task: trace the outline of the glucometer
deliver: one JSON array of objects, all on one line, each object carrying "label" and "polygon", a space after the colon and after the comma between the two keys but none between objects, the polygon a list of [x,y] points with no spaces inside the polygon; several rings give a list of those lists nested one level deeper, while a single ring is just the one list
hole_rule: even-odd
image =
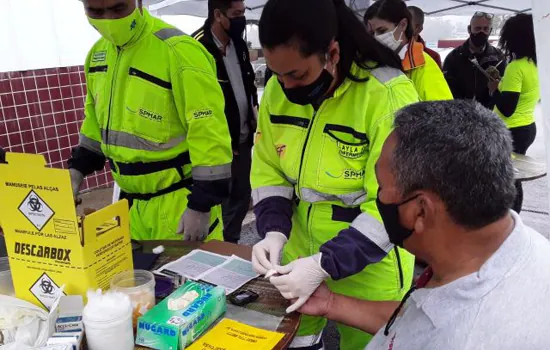
[{"label": "glucometer", "polygon": [[228,299],[233,304],[239,306],[243,306],[255,301],[259,298],[258,294],[250,290],[244,290],[230,295]]}]

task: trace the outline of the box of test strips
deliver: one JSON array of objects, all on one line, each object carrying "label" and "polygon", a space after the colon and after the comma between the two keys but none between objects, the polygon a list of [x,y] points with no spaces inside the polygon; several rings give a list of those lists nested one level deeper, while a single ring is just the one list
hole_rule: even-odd
[{"label": "box of test strips", "polygon": [[78,295],[74,295],[72,296],[62,296],[60,300],[59,307],[59,314],[55,326],[55,332],[68,332],[81,331],[83,328],[82,318],[83,306],[83,300],[82,296]]},{"label": "box of test strips", "polygon": [[145,314],[139,318],[137,329],[136,344],[154,349],[171,350],[180,350],[185,348],[201,335],[220,317],[226,312],[226,298],[224,288],[212,286],[192,281],[187,282]]}]

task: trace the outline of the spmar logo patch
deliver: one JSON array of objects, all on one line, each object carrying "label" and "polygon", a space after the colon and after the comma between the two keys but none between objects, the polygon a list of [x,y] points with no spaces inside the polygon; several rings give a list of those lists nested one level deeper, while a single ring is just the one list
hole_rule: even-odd
[{"label": "spmar logo patch", "polygon": [[333,172],[325,171],[325,174],[330,177],[335,179],[339,179],[342,178],[346,180],[356,180],[363,179],[365,175],[365,170],[363,169],[359,170],[351,169],[344,169],[338,173],[337,172],[335,176]]},{"label": "spmar logo patch", "polygon": [[143,108],[140,108],[139,111],[139,116],[143,117],[143,118],[158,122],[162,122],[163,118],[161,115],[147,110]]},{"label": "spmar logo patch", "polygon": [[340,156],[351,159],[356,159],[361,157],[365,154],[367,149],[367,145],[352,145],[346,144],[339,142],[337,142],[337,148],[338,146]]},{"label": "spmar logo patch", "polygon": [[200,109],[202,110],[197,110],[193,112],[193,118],[196,119],[200,119],[207,118],[213,116],[213,111],[210,109]]}]

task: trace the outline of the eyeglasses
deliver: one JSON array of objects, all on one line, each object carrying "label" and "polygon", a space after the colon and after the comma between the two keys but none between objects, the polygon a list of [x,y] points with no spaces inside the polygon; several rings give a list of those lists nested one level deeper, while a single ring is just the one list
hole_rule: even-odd
[{"label": "eyeglasses", "polygon": [[480,11],[476,11],[473,17],[483,17],[487,19],[492,20],[494,18],[494,14],[489,13]]}]

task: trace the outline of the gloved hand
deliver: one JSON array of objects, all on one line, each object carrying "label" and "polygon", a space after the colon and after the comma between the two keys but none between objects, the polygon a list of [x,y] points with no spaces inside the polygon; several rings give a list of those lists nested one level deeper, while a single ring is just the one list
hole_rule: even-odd
[{"label": "gloved hand", "polygon": [[287,241],[287,237],[283,233],[277,232],[268,232],[263,240],[254,245],[252,251],[252,264],[254,271],[264,276],[268,271],[273,269],[279,265],[281,252]]},{"label": "gloved hand", "polygon": [[203,241],[207,238],[210,224],[210,212],[201,212],[193,210],[194,209],[187,208],[184,212],[179,222],[177,233],[183,233],[185,241]]},{"label": "gloved hand", "polygon": [[280,291],[284,298],[289,299],[297,299],[294,303],[286,309],[287,313],[293,312],[301,307],[308,299],[324,280],[331,276],[322,268],[320,264],[322,253],[317,254],[296,260],[284,266],[276,266],[275,270],[283,276],[271,277],[270,282]]},{"label": "gloved hand", "polygon": [[79,201],[78,194],[84,178],[84,175],[79,171],[73,168],[71,168],[70,170],[69,168],[71,183],[73,193],[73,197],[75,201],[75,204],[80,204]]}]

